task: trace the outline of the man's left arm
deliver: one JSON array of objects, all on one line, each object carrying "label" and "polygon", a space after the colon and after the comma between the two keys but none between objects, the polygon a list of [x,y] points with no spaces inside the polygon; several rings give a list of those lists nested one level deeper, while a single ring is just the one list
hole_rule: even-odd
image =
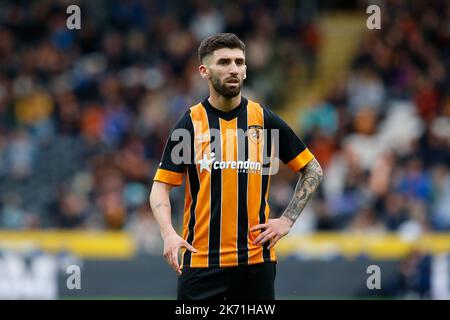
[{"label": "man's left arm", "polygon": [[268,223],[256,225],[250,229],[250,231],[263,230],[254,241],[254,245],[261,245],[270,240],[269,248],[273,247],[282,237],[289,233],[292,226],[300,215],[304,208],[319,185],[323,177],[323,172],[319,162],[315,159],[313,159],[300,170],[300,177],[297,183],[294,194],[289,204],[282,215],[276,219],[269,219]]}]

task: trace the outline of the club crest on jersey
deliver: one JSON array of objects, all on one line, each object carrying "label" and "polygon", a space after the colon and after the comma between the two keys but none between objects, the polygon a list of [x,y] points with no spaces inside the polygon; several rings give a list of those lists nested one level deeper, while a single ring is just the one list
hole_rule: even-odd
[{"label": "club crest on jersey", "polygon": [[249,139],[255,143],[259,143],[262,140],[263,136],[263,127],[259,125],[250,125],[248,128],[248,137],[251,138]]}]

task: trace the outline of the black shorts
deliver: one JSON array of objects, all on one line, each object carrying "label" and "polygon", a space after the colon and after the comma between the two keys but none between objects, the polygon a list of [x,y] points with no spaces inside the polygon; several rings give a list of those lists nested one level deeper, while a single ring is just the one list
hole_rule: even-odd
[{"label": "black shorts", "polygon": [[276,262],[265,262],[260,264],[246,265],[234,267],[190,268],[185,267],[178,279],[177,300],[202,300],[206,299],[219,300],[231,300],[235,299],[242,300],[250,299],[263,300],[274,300],[274,285],[276,274]]}]

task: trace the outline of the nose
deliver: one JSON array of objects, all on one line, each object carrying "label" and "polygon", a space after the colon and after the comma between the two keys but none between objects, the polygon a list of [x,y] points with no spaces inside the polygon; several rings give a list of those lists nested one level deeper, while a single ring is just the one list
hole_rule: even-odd
[{"label": "nose", "polygon": [[230,68],[229,73],[234,76],[238,75],[239,71],[238,72],[238,68],[235,62],[233,62],[230,64]]}]

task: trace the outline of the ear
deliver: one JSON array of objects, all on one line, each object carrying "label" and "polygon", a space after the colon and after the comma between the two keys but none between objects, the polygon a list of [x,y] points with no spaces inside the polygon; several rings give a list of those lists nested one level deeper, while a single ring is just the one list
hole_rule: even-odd
[{"label": "ear", "polygon": [[202,65],[199,66],[199,70],[200,76],[204,79],[209,79],[209,77],[210,79],[209,72],[206,66],[202,64]]}]

